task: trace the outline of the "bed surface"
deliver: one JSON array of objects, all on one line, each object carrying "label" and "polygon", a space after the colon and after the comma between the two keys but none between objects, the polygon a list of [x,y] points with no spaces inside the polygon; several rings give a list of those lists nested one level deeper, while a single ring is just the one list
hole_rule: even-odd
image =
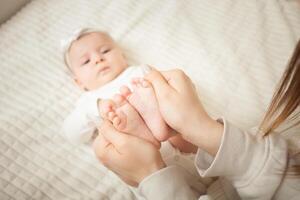
[{"label": "bed surface", "polygon": [[224,116],[231,122],[245,129],[257,125],[267,106],[276,83],[281,75],[297,41],[300,37],[300,4],[296,1],[271,0],[263,1],[207,0],[191,1],[155,0],[145,1],[127,0],[123,1],[97,0],[86,1],[82,0],[37,0],[31,2],[11,19],[0,27],[0,199],[135,199],[131,190],[113,174],[103,167],[86,149],[72,145],[65,140],[60,130],[64,118],[72,110],[80,92],[73,83],[63,63],[59,45],[61,39],[78,27],[94,27],[108,31],[125,50],[125,53],[131,64],[147,63],[161,69],[182,68],[195,82],[199,90],[200,97],[205,107],[212,116]]}]

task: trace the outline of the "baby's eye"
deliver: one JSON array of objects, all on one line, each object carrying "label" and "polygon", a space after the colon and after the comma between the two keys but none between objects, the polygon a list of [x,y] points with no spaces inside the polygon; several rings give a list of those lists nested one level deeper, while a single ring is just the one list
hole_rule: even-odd
[{"label": "baby's eye", "polygon": [[84,65],[85,65],[89,63],[91,61],[89,59],[85,61],[81,64]]},{"label": "baby's eye", "polygon": [[104,54],[105,54],[109,52],[110,50],[111,49],[106,49],[101,52]]}]

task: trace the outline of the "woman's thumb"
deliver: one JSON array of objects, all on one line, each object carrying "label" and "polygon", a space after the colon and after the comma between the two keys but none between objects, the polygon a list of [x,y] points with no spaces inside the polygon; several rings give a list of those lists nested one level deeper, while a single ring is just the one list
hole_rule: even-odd
[{"label": "woman's thumb", "polygon": [[145,76],[145,79],[151,83],[156,95],[158,99],[164,98],[166,95],[166,94],[170,93],[173,88],[168,84],[168,81],[164,75],[160,72],[154,69],[155,70],[153,70]]},{"label": "woman's thumb", "polygon": [[116,130],[113,126],[109,121],[105,120],[101,126],[98,130],[99,130],[99,134],[102,134],[105,139],[110,143],[117,148],[124,144],[124,142],[127,138],[129,136],[125,134]]}]

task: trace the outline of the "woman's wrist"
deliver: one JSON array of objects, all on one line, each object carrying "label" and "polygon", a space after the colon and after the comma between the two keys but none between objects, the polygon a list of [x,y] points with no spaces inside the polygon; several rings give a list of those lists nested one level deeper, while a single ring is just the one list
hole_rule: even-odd
[{"label": "woman's wrist", "polygon": [[150,167],[145,168],[145,171],[144,172],[140,177],[138,181],[138,183],[140,183],[147,177],[162,169],[166,167],[166,165],[162,159],[163,158],[159,159],[155,162],[150,165],[148,166]]},{"label": "woman's wrist", "polygon": [[196,118],[198,120],[193,123],[195,124],[190,131],[190,133],[185,137],[184,138],[195,145],[204,150],[213,156],[216,155],[217,152],[221,143],[224,127],[222,123],[220,123],[213,119],[208,115],[203,115],[203,113]]},{"label": "woman's wrist", "polygon": [[215,156],[218,151],[219,147],[220,147],[223,134],[224,130],[224,125],[215,120],[211,119],[211,121],[205,124],[203,124],[203,127],[201,127],[198,134],[201,135],[201,139],[199,142],[200,147],[206,151],[213,156]]}]

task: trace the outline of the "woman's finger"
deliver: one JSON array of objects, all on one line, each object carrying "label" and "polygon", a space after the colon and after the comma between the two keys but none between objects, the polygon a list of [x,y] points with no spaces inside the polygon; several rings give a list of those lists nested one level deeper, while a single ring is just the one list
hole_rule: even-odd
[{"label": "woman's finger", "polygon": [[104,161],[107,156],[107,152],[111,143],[105,139],[101,133],[99,133],[97,137],[95,139],[92,145],[93,148],[95,153],[97,156],[102,162],[103,159]]},{"label": "woman's finger", "polygon": [[173,92],[173,88],[171,87],[170,86],[168,82],[168,77],[164,77],[161,72],[158,71],[154,69],[144,77],[147,80],[151,83],[155,92],[157,97],[160,98],[165,97],[165,95]]},{"label": "woman's finger", "polygon": [[152,85],[158,98],[163,97],[165,98],[166,96],[171,94],[175,91],[180,93],[186,91],[187,87],[191,81],[187,75],[181,70],[179,69],[174,69],[176,70],[162,71],[152,70],[150,73],[145,76],[145,79],[149,81]]},{"label": "woman's finger", "polygon": [[104,121],[103,125],[100,127],[99,132],[102,134],[106,141],[107,141],[113,145],[116,149],[123,148],[124,146],[124,142],[125,144],[127,140],[130,139],[128,135],[117,131],[110,122],[106,121]]},{"label": "woman's finger", "polygon": [[161,71],[161,74],[167,81],[170,87],[171,87],[176,91],[181,93],[186,91],[187,90],[187,86],[191,81],[187,75],[182,70],[178,69],[174,69],[174,70],[165,71]]}]

